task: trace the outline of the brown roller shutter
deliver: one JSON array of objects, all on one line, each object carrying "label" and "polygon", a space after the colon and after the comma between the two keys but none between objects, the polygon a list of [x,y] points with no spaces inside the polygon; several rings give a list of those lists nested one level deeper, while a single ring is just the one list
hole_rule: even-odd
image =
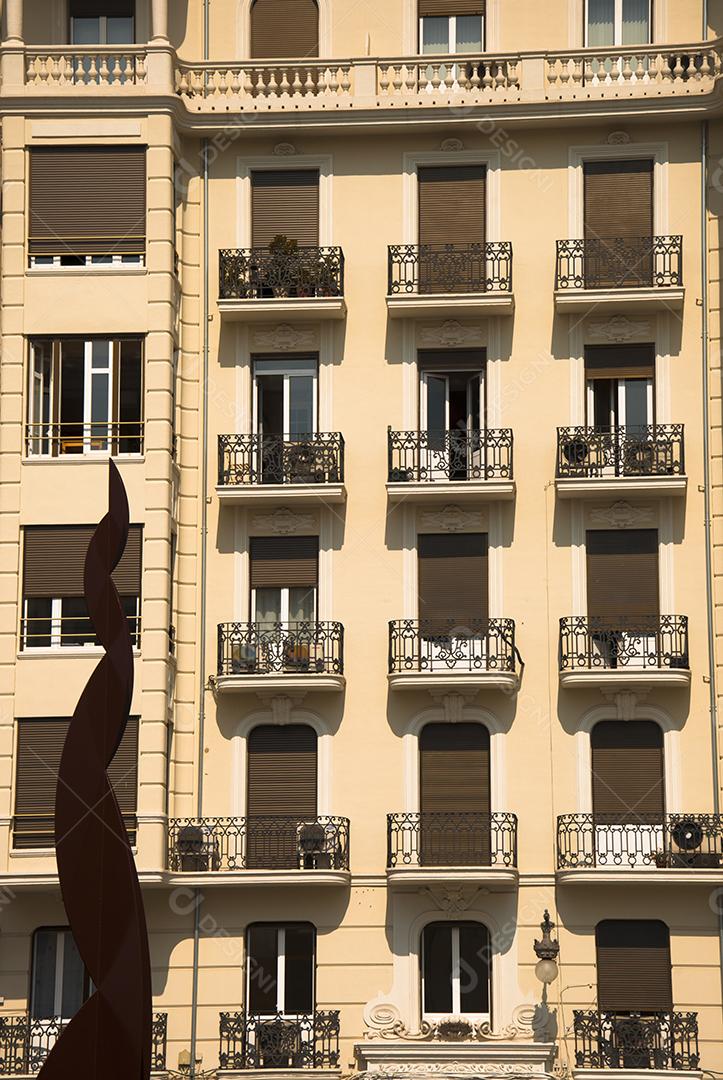
[{"label": "brown roller shutter", "polygon": [[[69,723],[67,719],[18,719],[14,833],[14,846],[19,849],[54,847],[54,816],[57,775]],[[138,778],[138,717],[131,717],[116,755],[109,769],[109,777],[117,797],[131,840],[135,840]]]},{"label": "brown roller shutter", "polygon": [[420,17],[436,16],[441,17],[476,15],[485,15],[485,0],[419,0],[418,13]]},{"label": "brown roller shutter", "polygon": [[[317,814],[317,737],[313,729],[303,725],[274,726],[268,725],[254,728],[248,738],[248,777],[247,810],[248,819],[247,862],[250,867],[281,868],[295,868],[298,864],[298,823],[313,822]],[[283,818],[292,819],[287,825]]]},{"label": "brown roller shutter", "polygon": [[253,59],[267,59],[290,58],[295,59],[318,57],[319,20],[318,8],[314,0],[254,0],[251,12],[251,54]]},{"label": "brown roller shutter", "polygon": [[278,537],[268,538],[254,537],[251,541],[251,588],[272,587],[316,587],[318,578],[318,537]]},{"label": "brown roller shutter", "polygon": [[486,622],[488,618],[488,543],[486,534],[435,535],[431,534],[418,537],[418,572],[419,620],[430,629],[462,627],[471,622]]},{"label": "brown roller shutter", "polygon": [[587,568],[588,614],[590,618],[603,619],[623,630],[628,619],[631,623],[644,621],[648,616],[652,624],[659,617],[658,530],[608,530],[604,531],[587,531]]},{"label": "brown roller shutter", "polygon": [[585,351],[585,366],[587,379],[609,379],[642,378],[655,379],[655,348],[652,344],[639,346],[588,346]]},{"label": "brown roller shutter", "polygon": [[[24,532],[23,596],[29,598],[79,597],[84,594],[83,579],[86,554],[95,527],[27,527]],[[142,527],[134,525],[130,527],[127,545],[120,562],[112,576],[121,596],[139,596],[141,592],[142,554]]]},{"label": "brown roller shutter", "polygon": [[319,173],[315,170],[252,171],[252,247],[257,248],[268,248],[275,236],[282,235],[295,242],[301,247],[315,247],[319,245]]},{"label": "brown roller shutter", "polygon": [[420,371],[470,371],[483,372],[486,361],[486,353],[484,349],[452,349],[448,350],[420,350],[418,354],[418,364]]},{"label": "brown roller shutter", "polygon": [[610,824],[661,823],[665,812],[664,757],[663,733],[658,725],[650,721],[606,721],[596,725],[591,734],[592,764],[593,811],[595,816],[604,815],[606,823],[611,814]]},{"label": "brown roller shutter", "polygon": [[489,863],[490,847],[490,743],[488,730],[479,724],[430,724],[423,729],[420,738],[420,858],[425,865],[485,865]]},{"label": "brown roller shutter", "polygon": [[486,171],[484,166],[458,166],[418,168],[419,200],[419,245],[462,246],[485,243]]},{"label": "brown roller shutter", "polygon": [[146,209],[146,178],[145,149],[126,147],[63,148],[49,147],[30,150],[30,214],[29,251],[31,255],[143,254],[145,249]]},{"label": "brown roller shutter", "polygon": [[103,16],[117,18],[129,18],[135,16],[135,0],[70,0],[69,7],[69,17],[74,18],[94,18]]},{"label": "brown roller shutter", "polygon": [[608,920],[598,924],[596,931],[598,990],[598,1009],[615,1013],[642,1013],[671,1012],[673,1008],[672,978],[669,929],[663,922],[642,920]]},{"label": "brown roller shutter", "polygon": [[653,160],[589,162],[584,165],[584,237],[588,243],[585,254],[585,279],[587,288],[612,288],[626,285],[631,287],[651,284],[653,264],[651,239],[653,235]]}]

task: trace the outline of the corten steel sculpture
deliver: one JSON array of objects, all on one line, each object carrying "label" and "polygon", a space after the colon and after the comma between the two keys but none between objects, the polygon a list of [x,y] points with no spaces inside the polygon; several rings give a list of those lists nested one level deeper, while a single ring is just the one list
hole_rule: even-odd
[{"label": "corten steel sculpture", "polygon": [[64,1031],[40,1071],[41,1080],[146,1080],[150,1076],[152,1008],[148,938],[140,887],[123,819],[107,773],[127,725],[133,690],[133,654],[128,623],[111,576],[125,549],[129,528],[129,509],[125,488],[116,466],[109,462],[109,511],[94,533],[86,556],[84,586],[89,616],[106,653],[89,680],[72,718],[61,759],[56,798],[55,837],[61,890],[70,927],[95,990]]}]

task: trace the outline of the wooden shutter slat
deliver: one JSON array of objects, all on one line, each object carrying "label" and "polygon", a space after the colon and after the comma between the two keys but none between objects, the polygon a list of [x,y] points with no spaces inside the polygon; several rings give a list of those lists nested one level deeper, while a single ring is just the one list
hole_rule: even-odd
[{"label": "wooden shutter slat", "polygon": [[419,0],[418,13],[420,17],[444,17],[474,15],[484,16],[486,4],[485,0]]},{"label": "wooden shutter slat", "polygon": [[659,614],[658,534],[656,530],[597,530],[587,532],[587,567],[588,615],[592,618],[614,618],[620,616],[634,620],[648,618],[655,621]]},{"label": "wooden shutter slat", "polygon": [[316,587],[318,578],[318,537],[254,537],[251,541],[251,588],[272,587]]},{"label": "wooden shutter slat", "polygon": [[490,742],[488,730],[480,724],[431,724],[424,727],[420,736],[420,812],[463,812],[486,814],[490,813]]},{"label": "wooden shutter slat", "polygon": [[486,534],[423,534],[418,537],[419,597],[419,618],[421,622],[438,622],[443,625],[450,619],[455,626],[463,627],[466,622],[488,620],[488,543]]},{"label": "wooden shutter slat", "polygon": [[319,173],[315,170],[270,170],[252,172],[252,246],[256,248],[268,248],[272,240],[278,235],[282,235],[295,242],[301,247],[319,247]]},{"label": "wooden shutter slat", "polygon": [[316,58],[319,52],[318,7],[314,0],[255,0],[251,10],[251,54],[254,59]]},{"label": "wooden shutter slat", "polygon": [[[41,719],[19,719],[16,764],[14,843],[16,848],[45,848],[54,846],[54,819],[57,776],[64,744],[70,721],[66,719],[45,718]],[[108,773],[129,833],[134,833],[136,828],[135,816],[137,811],[139,717],[131,717],[114,759],[109,768]]]},{"label": "wooden shutter slat", "polygon": [[606,721],[594,726],[591,737],[593,797],[593,815],[613,815],[615,824],[650,823],[651,817],[662,822],[665,812],[664,754],[663,732],[658,725],[650,721]]},{"label": "wooden shutter slat", "polygon": [[652,344],[640,346],[590,346],[586,348],[585,355],[586,376],[588,380],[593,379],[655,378],[655,348]]},{"label": "wooden shutter slat", "polygon": [[584,164],[584,222],[586,239],[611,238],[636,238],[653,237],[653,160],[642,160],[589,162]]},{"label": "wooden shutter slat", "polygon": [[[77,597],[85,594],[83,583],[85,560],[90,539],[95,531],[94,527],[33,527],[24,529],[23,594],[25,598]],[[141,592],[142,558],[142,526],[131,525],[126,548],[120,562],[112,576],[121,596],[139,596]]]},{"label": "wooden shutter slat", "polygon": [[29,251],[33,255],[142,254],[145,246],[146,218],[146,157],[144,149],[132,147],[108,147],[64,148],[49,147],[30,150],[30,212]]},{"label": "wooden shutter slat", "polygon": [[247,813],[250,818],[262,816],[288,816],[298,820],[313,819],[317,816],[317,737],[313,729],[302,725],[277,726],[265,725],[253,729],[248,739],[248,780]]},{"label": "wooden shutter slat", "polygon": [[426,245],[466,247],[473,244],[484,244],[486,236],[485,222],[486,196],[486,169],[482,166],[421,167],[418,171],[419,214],[419,245]]},{"label": "wooden shutter slat", "polygon": [[672,978],[669,929],[664,923],[650,920],[609,920],[598,924],[596,931],[597,970],[598,982],[598,1006],[601,1011],[653,1013],[673,1011]]}]

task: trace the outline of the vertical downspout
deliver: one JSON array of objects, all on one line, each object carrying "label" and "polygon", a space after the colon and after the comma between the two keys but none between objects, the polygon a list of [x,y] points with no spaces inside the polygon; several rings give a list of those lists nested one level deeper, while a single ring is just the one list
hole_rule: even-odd
[{"label": "vertical downspout", "polygon": [[[202,310],[203,332],[203,375],[201,383],[202,405],[201,530],[200,577],[201,592],[199,608],[199,713],[196,817],[202,818],[203,810],[206,678],[206,584],[208,517],[208,392],[210,336],[209,241],[209,141],[204,137],[201,148],[203,175],[203,229],[202,254],[203,295]],[[194,924],[191,1015],[190,1080],[196,1077],[198,1030],[198,1006],[201,912],[203,901],[203,894],[198,887],[194,892]],[[203,51],[204,62],[209,59],[209,0],[204,0]]]}]

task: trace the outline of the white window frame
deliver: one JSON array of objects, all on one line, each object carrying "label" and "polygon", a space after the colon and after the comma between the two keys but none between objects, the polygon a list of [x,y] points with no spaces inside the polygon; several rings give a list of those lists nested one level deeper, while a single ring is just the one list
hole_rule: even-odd
[{"label": "white window frame", "polygon": [[276,364],[264,357],[264,371],[258,372],[254,364],[253,379],[253,430],[255,434],[262,434],[259,402],[260,396],[259,376],[272,375],[282,376],[284,380],[283,397],[283,434],[288,436],[290,429],[290,412],[291,380],[298,377],[311,377],[313,381],[312,406],[312,430],[309,434],[316,434],[318,430],[318,418],[319,376],[318,371],[319,365],[317,361],[309,361],[307,366],[290,369],[288,362],[281,357]]},{"label": "white window frame", "polygon": [[[423,929],[421,947],[421,976],[420,980],[422,997],[421,1004],[421,1013],[424,1020],[438,1021],[452,1016],[457,1017],[462,1016],[466,1019],[478,1023],[491,1020],[492,1004],[492,979],[491,964],[488,970],[488,1000],[490,1007],[488,1013],[477,1013],[463,1012],[461,1005],[461,964],[460,927],[457,923],[451,926],[452,965],[452,1007],[450,1013],[431,1013],[426,1011],[425,1006],[426,991],[425,980],[425,958],[424,954],[427,926]],[[485,927],[489,936],[489,928]],[[480,921],[479,926],[485,926]]]},{"label": "white window frame", "polygon": [[[614,29],[613,28],[614,40],[607,46],[600,46],[601,49],[626,48],[638,46],[648,46],[653,44],[654,20],[653,0],[648,0],[648,42],[638,42],[631,46],[622,46],[623,12],[623,0],[615,0]],[[585,47],[589,47],[589,10],[590,0],[585,0],[584,13],[584,37]]]},{"label": "white window frame", "polygon": [[[62,637],[63,618],[62,613],[62,600],[70,598],[55,597],[51,598],[50,631],[50,645],[34,645],[28,638],[28,623],[28,606],[31,598],[25,597],[23,603],[23,621],[25,628],[22,643],[23,652],[31,653],[52,650],[99,650],[103,647],[90,642],[83,645],[64,645]],[[126,616],[134,618],[134,627],[131,636],[136,638],[133,644],[134,653],[139,648],[138,637],[140,614],[140,597],[135,597],[135,612],[133,616]]]},{"label": "white window frame", "polygon": [[[96,453],[104,455],[108,453],[112,444],[114,377],[114,341],[104,339],[91,339],[84,342],[85,364],[84,376],[83,429],[83,454],[88,455]],[[107,375],[107,399],[105,403],[107,419],[105,440],[107,444],[105,449],[96,451],[92,449],[95,437],[93,429],[92,412],[94,397],[94,385],[97,378]],[[107,363],[102,367],[97,367],[93,364],[95,347],[103,343],[107,345]]]},{"label": "white window frame", "polygon": [[89,17],[98,19],[100,30],[99,35],[100,41],[95,44],[89,44],[77,43],[75,40],[75,26],[76,18],[70,17],[70,29],[71,45],[90,51],[95,47],[104,48],[108,45],[116,46],[120,49],[126,47],[130,47],[136,44],[137,30],[135,15],[130,17],[133,24],[133,36],[134,40],[126,43],[109,43],[107,37],[107,30],[108,16],[102,15]]},{"label": "white window frame", "polygon": [[[280,622],[282,626],[288,626],[290,621],[289,617],[290,601],[290,587],[287,586],[279,588],[281,596],[281,617]],[[257,623],[256,610],[256,606],[257,588],[252,588],[252,623]],[[310,622],[317,622],[318,592],[318,586],[313,589],[314,599],[314,613]],[[277,588],[265,586],[261,588]]]},{"label": "white window frame", "polygon": [[[611,413],[609,426],[613,429],[618,429],[626,426],[626,400],[625,385],[628,380],[622,377],[616,380],[617,386],[617,424],[613,423],[614,417]],[[646,379],[646,388],[648,425],[653,425],[655,416],[654,405],[653,379]],[[593,427],[595,384],[598,380],[588,379],[587,384],[588,427]]]},{"label": "white window frame", "polygon": [[[458,51],[457,32],[456,24],[457,20],[457,15],[447,16],[448,20],[448,35],[447,42],[448,48],[445,52],[450,55],[457,55]],[[423,51],[423,26],[425,18],[438,18],[441,16],[420,16],[418,22],[418,50],[420,57],[427,55],[443,55],[445,54],[425,54]],[[484,54],[486,46],[486,19],[484,15],[480,15],[481,29],[481,43],[480,52]],[[468,55],[475,56],[474,51]]]}]

